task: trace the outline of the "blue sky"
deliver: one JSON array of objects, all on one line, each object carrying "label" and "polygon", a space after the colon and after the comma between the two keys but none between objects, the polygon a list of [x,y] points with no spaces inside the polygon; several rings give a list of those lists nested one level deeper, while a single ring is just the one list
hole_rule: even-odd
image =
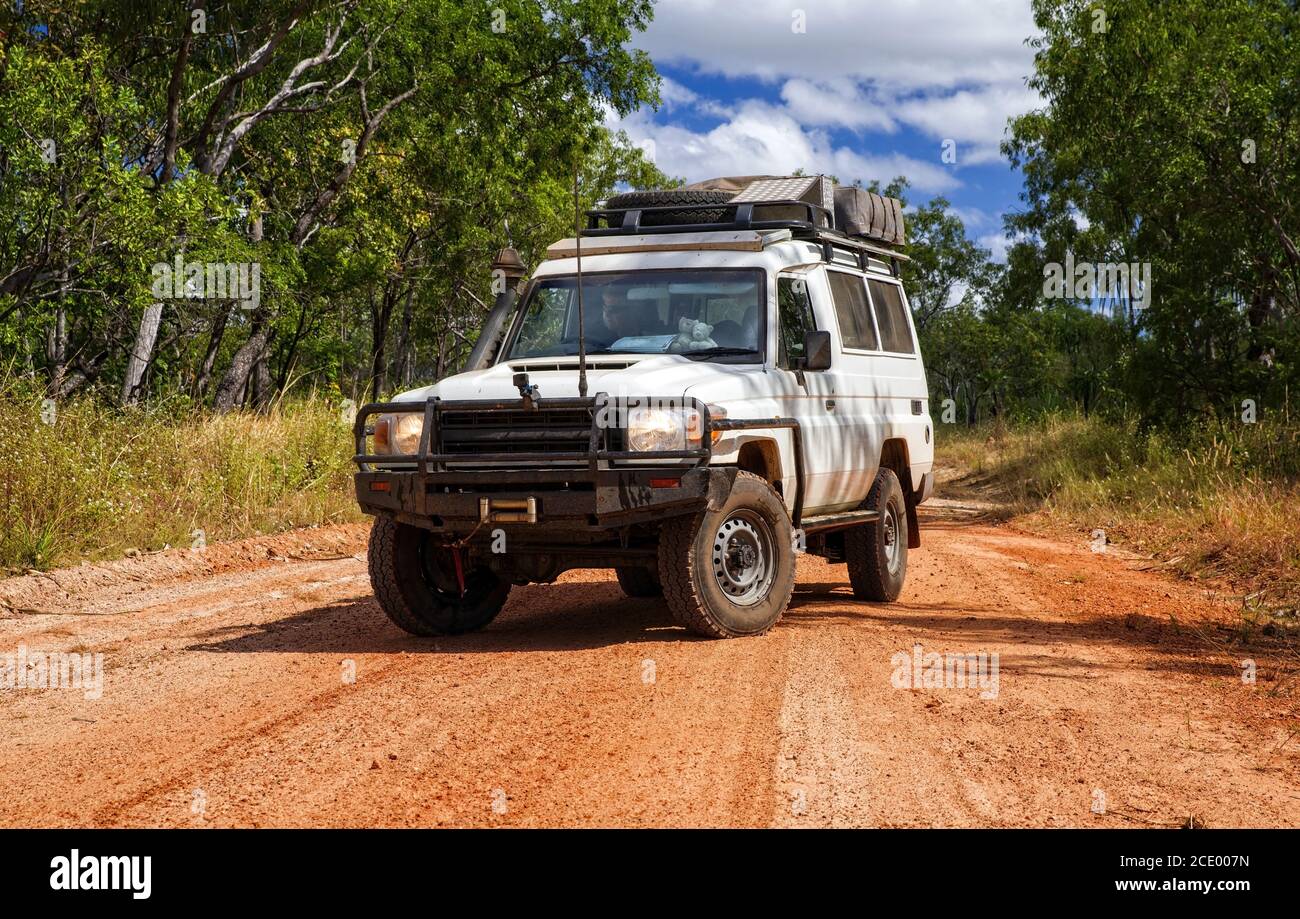
[{"label": "blue sky", "polygon": [[[1032,50],[1024,43],[1035,31],[1026,0],[657,0],[654,24],[632,43],[650,54],[663,78],[663,106],[608,120],[646,148],[663,171],[693,181],[719,175],[787,174],[796,169],[835,174],[843,181],[887,181],[900,173],[911,179],[913,202],[942,193],[966,223],[969,235],[999,255],[1003,249],[1001,216],[1017,207],[1022,179],[998,153],[1007,118],[1035,108],[1040,102],[1024,83],[1032,68]],[[955,143],[956,163],[943,162],[944,141]]]}]

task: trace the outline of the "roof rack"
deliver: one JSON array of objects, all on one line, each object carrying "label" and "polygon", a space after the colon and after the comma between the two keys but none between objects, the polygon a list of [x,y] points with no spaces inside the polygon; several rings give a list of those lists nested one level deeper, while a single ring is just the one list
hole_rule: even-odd
[{"label": "roof rack", "polygon": [[[786,199],[760,202],[731,202],[628,208],[598,208],[587,211],[587,225],[581,232],[582,237],[598,237],[750,230],[789,229],[794,238],[820,243],[825,261],[833,261],[833,247],[851,250],[864,268],[866,254],[872,254],[890,260],[897,275],[897,261],[909,261],[908,256],[890,247],[868,243],[833,228],[834,216],[827,208],[806,201]],[[698,223],[642,223],[647,216],[701,212],[717,212],[724,211],[722,219]],[[762,218],[764,212],[771,214],[774,209],[782,215]],[[803,217],[788,216],[791,209],[807,216]]]}]

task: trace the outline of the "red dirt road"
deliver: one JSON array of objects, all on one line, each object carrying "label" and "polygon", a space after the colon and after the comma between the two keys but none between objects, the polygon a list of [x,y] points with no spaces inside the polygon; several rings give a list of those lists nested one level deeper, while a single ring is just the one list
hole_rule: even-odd
[{"label": "red dirt road", "polygon": [[[500,618],[480,634],[434,642],[409,637],[389,624],[371,600],[364,562],[364,525],[320,529],[0,581],[0,654],[67,651],[104,654],[103,697],[89,700],[81,689],[0,688],[0,824],[19,826],[1104,826],[1179,825],[1192,818],[1210,826],[1300,826],[1300,745],[1286,676],[1257,651],[1258,683],[1244,685],[1238,661],[1252,654],[1225,646],[1232,610],[1113,555],[957,519],[928,521],[900,603],[876,606],[852,600],[843,568],[804,556],[793,605],[780,626],[762,639],[697,640],[673,625],[661,603],[626,599],[605,572],[571,571],[556,585],[517,588]],[[924,652],[999,654],[996,698],[975,688],[895,688],[896,667],[918,642]]]}]

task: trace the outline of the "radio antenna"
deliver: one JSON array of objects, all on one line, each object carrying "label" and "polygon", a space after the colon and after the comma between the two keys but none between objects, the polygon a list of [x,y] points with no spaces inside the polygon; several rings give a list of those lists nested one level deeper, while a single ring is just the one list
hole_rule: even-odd
[{"label": "radio antenna", "polygon": [[580,398],[586,399],[588,390],[585,333],[585,320],[582,275],[581,246],[581,211],[579,199],[579,168],[575,165],[574,181],[575,237],[576,271],[577,279],[578,329],[578,393]]}]

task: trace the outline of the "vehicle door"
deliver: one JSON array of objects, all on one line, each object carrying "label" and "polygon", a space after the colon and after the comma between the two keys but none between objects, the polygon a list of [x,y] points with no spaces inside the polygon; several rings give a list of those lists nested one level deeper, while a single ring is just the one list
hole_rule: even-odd
[{"label": "vehicle door", "polygon": [[840,438],[832,488],[843,507],[856,507],[868,494],[877,472],[883,440],[882,418],[883,404],[876,363],[880,348],[879,331],[870,304],[865,277],[861,272],[847,267],[826,266],[825,275],[833,317],[828,317],[838,333],[839,344],[834,365],[828,374],[835,391],[834,406]]},{"label": "vehicle door", "polygon": [[[780,274],[777,280],[777,311],[775,363],[783,414],[800,422],[803,442],[805,477],[804,514],[836,504],[835,490],[841,462],[837,445],[842,438],[839,430],[840,420],[836,412],[836,392],[834,380],[830,372],[809,370],[804,366],[806,333],[816,330],[830,330],[818,317],[813,305],[815,291],[824,296],[815,272]],[[793,470],[782,470],[789,476]]]}]

